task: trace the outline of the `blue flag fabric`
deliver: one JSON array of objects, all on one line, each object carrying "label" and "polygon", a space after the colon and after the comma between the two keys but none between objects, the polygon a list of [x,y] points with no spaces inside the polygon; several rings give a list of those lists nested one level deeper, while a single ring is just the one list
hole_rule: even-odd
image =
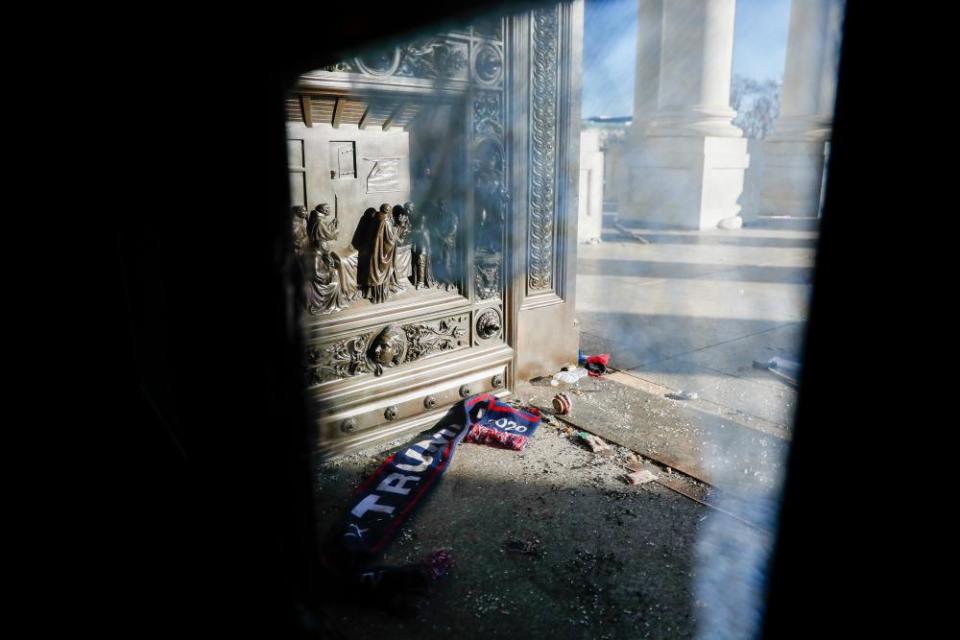
[{"label": "blue flag fabric", "polygon": [[493,444],[519,450],[534,433],[540,422],[539,413],[519,410],[500,402],[493,394],[485,393],[468,398],[449,411],[429,433],[391,455],[355,492],[348,512],[341,526],[340,541],[342,548],[356,560],[361,561],[382,551],[394,536],[399,527],[447,469],[458,445],[465,439],[482,444]]}]

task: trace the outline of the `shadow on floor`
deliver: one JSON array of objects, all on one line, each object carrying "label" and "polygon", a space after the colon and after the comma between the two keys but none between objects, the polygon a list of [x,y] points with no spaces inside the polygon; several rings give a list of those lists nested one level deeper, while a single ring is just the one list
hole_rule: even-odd
[{"label": "shadow on floor", "polygon": [[[556,428],[544,426],[523,454],[471,444],[461,445],[449,470],[405,526],[381,560],[382,565],[407,564],[437,548],[451,548],[455,564],[451,574],[441,580],[425,608],[412,620],[400,620],[386,613],[348,601],[329,604],[330,617],[348,638],[376,637],[386,634],[396,638],[449,638],[454,633],[463,638],[551,638],[559,640],[602,638],[690,638],[694,633],[693,582],[697,532],[706,514],[705,508],[657,484],[629,487],[621,481],[622,469],[574,444]],[[319,469],[318,511],[327,523],[339,515],[354,487],[380,463],[386,452],[343,459],[339,466]],[[535,541],[536,554],[518,554],[504,548],[511,541]]]},{"label": "shadow on floor", "polygon": [[[611,355],[611,365],[619,369],[629,369],[640,366],[650,367],[663,360],[707,348],[757,335],[795,324],[788,321],[696,317],[679,315],[602,312],[577,312],[581,335],[589,335],[594,347],[581,347],[586,351],[594,352],[598,346]],[[745,366],[751,366],[754,357],[744,359]],[[756,357],[765,355],[759,352]]]},{"label": "shadow on floor", "polygon": [[[638,233],[649,242],[653,244],[716,245],[748,247],[787,248],[817,248],[817,238],[761,237],[755,236],[733,235],[737,232],[730,232],[732,235],[674,233],[637,229]],[[602,240],[610,242],[621,241],[630,241],[625,235],[615,230],[604,230],[601,236]]]},{"label": "shadow on floor", "polygon": [[718,279],[728,281],[789,284],[810,284],[812,280],[813,267],[764,266],[711,263],[692,263],[615,259],[601,259],[579,258],[577,264],[577,275],[626,276],[671,279]]}]

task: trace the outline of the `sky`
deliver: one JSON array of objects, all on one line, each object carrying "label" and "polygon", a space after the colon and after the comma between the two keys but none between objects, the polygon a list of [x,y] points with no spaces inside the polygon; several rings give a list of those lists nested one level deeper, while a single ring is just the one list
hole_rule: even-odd
[{"label": "sky", "polygon": [[[582,117],[587,118],[597,116],[623,116],[632,114],[633,106],[638,0],[585,0],[585,13],[582,88]],[[733,73],[759,80],[771,78],[782,81],[791,0],[736,0],[736,11]]]}]

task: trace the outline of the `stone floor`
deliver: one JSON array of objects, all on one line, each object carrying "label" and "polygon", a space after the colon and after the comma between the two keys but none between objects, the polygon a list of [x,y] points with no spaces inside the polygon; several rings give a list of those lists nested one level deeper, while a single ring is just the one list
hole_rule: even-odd
[{"label": "stone floor", "polygon": [[[396,638],[535,638],[575,639],[610,638],[687,638],[693,636],[697,604],[693,584],[697,531],[708,524],[708,508],[658,483],[630,486],[623,479],[627,450],[618,446],[611,457],[595,455],[579,444],[575,433],[565,433],[556,425],[543,425],[523,453],[472,444],[462,444],[445,476],[381,558],[383,565],[405,565],[440,547],[451,550],[455,565],[416,614],[409,619],[352,601],[330,602],[325,609],[330,621],[348,638],[390,637]],[[341,514],[353,488],[379,465],[387,453],[401,445],[400,441],[328,462],[318,469],[319,514],[326,522]],[[691,493],[702,492],[703,486],[689,478],[676,477]],[[510,543],[529,545],[529,553],[511,552]],[[748,527],[731,519],[732,527]]]},{"label": "stone floor", "polygon": [[[542,426],[523,453],[462,444],[446,475],[382,557],[382,564],[405,564],[439,548],[451,549],[456,564],[421,608],[406,618],[348,600],[327,602],[324,612],[344,637],[446,638],[454,634],[467,638],[688,638],[705,629],[724,631],[711,637],[751,637],[757,621],[756,603],[763,586],[763,560],[773,539],[771,520],[797,393],[787,382],[751,364],[774,356],[799,359],[816,233],[767,229],[714,232],[648,232],[646,245],[609,233],[602,244],[579,246],[577,289],[578,318],[584,352],[610,352],[615,371],[602,379],[586,379],[567,389],[574,399],[571,415]],[[321,463],[317,471],[318,509],[323,523],[340,515],[352,490],[406,439]],[[524,403],[546,406],[556,389],[543,380],[519,383],[514,396]],[[642,485],[627,484],[625,466],[634,454],[658,479]],[[577,434],[582,429],[600,435],[614,446],[608,454],[592,453]],[[698,392],[695,401],[668,398],[678,389]]]},{"label": "stone floor", "polygon": [[582,349],[587,353],[610,352],[612,365],[633,377],[668,389],[696,391],[701,400],[751,416],[759,422],[789,428],[797,394],[791,385],[767,371],[754,368],[752,362],[777,356],[799,361],[810,290],[817,232],[767,229],[731,231],[639,231],[651,244],[632,241],[613,231],[602,244],[578,246],[577,309]]}]

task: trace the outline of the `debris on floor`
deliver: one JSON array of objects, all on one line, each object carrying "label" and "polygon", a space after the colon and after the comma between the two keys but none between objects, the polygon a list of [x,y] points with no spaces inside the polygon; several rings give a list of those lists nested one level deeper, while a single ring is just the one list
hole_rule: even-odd
[{"label": "debris on floor", "polygon": [[657,476],[647,469],[642,469],[626,475],[629,484],[634,485],[645,484],[657,479]]},{"label": "debris on floor", "polygon": [[580,431],[577,435],[579,440],[585,443],[593,453],[612,452],[613,448],[603,440],[595,435]]},{"label": "debris on floor", "polygon": [[668,393],[665,397],[676,400],[696,400],[700,397],[697,392],[683,390],[679,390],[679,391]]},{"label": "debris on floor", "polygon": [[551,385],[558,386],[562,383],[565,384],[575,384],[589,373],[587,369],[581,367],[578,367],[567,370],[561,371],[555,374],[551,381]]},{"label": "debris on floor", "polygon": [[540,540],[535,538],[526,541],[514,540],[504,543],[503,549],[508,552],[524,555],[538,556],[539,552]]},{"label": "debris on floor", "polygon": [[753,367],[756,368],[766,370],[795,387],[798,386],[799,374],[801,366],[799,362],[778,357],[773,357],[765,361],[757,360],[753,360]]},{"label": "debris on floor", "polygon": [[624,226],[618,222],[614,222],[614,227],[629,239],[634,240],[643,244],[650,244],[649,240],[639,233]]},{"label": "debris on floor", "polygon": [[[387,630],[398,639],[438,640],[463,627],[478,637],[548,636],[561,640],[581,640],[584,627],[602,624],[604,632],[586,636],[599,638],[642,637],[693,637],[695,621],[690,605],[692,560],[698,521],[705,514],[705,490],[684,474],[667,475],[654,451],[634,450],[592,428],[611,412],[619,412],[621,421],[634,425],[654,419],[672,427],[670,408],[678,412],[683,407],[661,397],[664,390],[644,398],[668,409],[668,416],[636,415],[630,407],[646,407],[643,398],[637,401],[606,376],[581,385],[600,390],[575,397],[573,390],[520,384],[511,400],[497,399],[512,410],[538,407],[541,420],[555,415],[554,428],[541,426],[523,451],[515,454],[465,443],[440,481],[431,486],[429,501],[386,548],[370,576],[364,577],[366,589],[325,604],[356,637],[380,636]],[[325,518],[339,516],[357,484],[369,480],[368,488],[376,488],[386,479],[375,474],[383,458],[407,444],[406,438],[323,463],[318,473],[318,500]],[[591,421],[578,428],[573,418],[553,414],[551,399],[561,390],[574,401],[580,419]],[[357,525],[365,530],[372,518],[382,516],[373,507],[397,505],[378,493],[377,501]],[[442,555],[430,556],[433,549],[453,549],[457,565],[451,570]],[[423,460],[398,459],[407,466],[442,453],[440,444],[434,452],[419,446]],[[386,485],[407,490],[423,483],[393,479]],[[436,581],[425,568],[435,567],[432,576],[450,570],[448,577]],[[626,477],[644,469],[658,477],[652,483],[642,474]],[[650,635],[657,629],[673,629],[662,636]],[[365,540],[375,531],[361,532]]]},{"label": "debris on floor", "polygon": [[734,230],[741,229],[743,225],[743,221],[742,216],[736,215],[720,220],[717,225],[718,229],[727,230]]},{"label": "debris on floor", "polygon": [[543,375],[545,376],[540,376],[530,379],[529,383],[534,386],[551,386],[553,380],[552,376],[548,375]]},{"label": "debris on floor", "polygon": [[[328,547],[324,550],[325,564],[338,573],[363,585],[371,585],[392,599],[394,590],[386,587],[396,582],[401,592],[409,586],[419,589],[423,583],[446,574],[453,564],[449,550],[440,549],[417,566],[370,569],[369,565],[394,538],[399,527],[447,469],[462,440],[522,450],[528,438],[534,434],[540,421],[539,412],[520,411],[487,392],[467,398],[446,415],[428,432],[387,458],[375,472],[364,480],[352,497],[348,513],[334,526]],[[405,615],[416,609],[415,603],[404,601],[401,593],[390,607]]]},{"label": "debris on floor", "polygon": [[585,367],[591,377],[601,377],[606,371],[610,356],[609,354],[602,354],[586,356],[581,351],[579,364]]},{"label": "debris on floor", "polygon": [[639,471],[645,468],[643,461],[634,453],[632,451],[627,457],[624,466],[628,469],[632,471]]},{"label": "debris on floor", "polygon": [[556,414],[561,415],[565,415],[569,414],[571,407],[571,400],[567,393],[560,393],[555,395],[552,401],[553,406]]},{"label": "debris on floor", "polygon": [[434,581],[446,575],[450,571],[453,566],[453,558],[450,549],[438,549],[421,560],[420,564],[422,569],[429,578]]},{"label": "debris on floor", "polygon": [[[775,481],[790,435],[776,407],[796,396],[777,376],[795,373],[770,357],[800,359],[788,344],[803,323],[741,341],[738,349],[709,346],[721,361],[706,360],[734,373],[717,386],[717,376],[698,376],[699,364],[689,369],[631,364],[653,353],[673,356],[672,348],[687,350],[687,339],[674,339],[672,318],[653,317],[655,311],[645,306],[652,331],[643,326],[643,341],[622,342],[624,308],[619,305],[590,313],[584,304],[576,328],[582,337],[583,354],[569,353],[570,367],[587,369],[587,377],[551,385],[558,367],[533,380],[512,379],[513,408],[537,407],[546,424],[521,453],[465,444],[423,508],[379,560],[386,566],[412,567],[434,548],[452,548],[457,565],[413,624],[398,624],[381,611],[368,611],[371,598],[355,598],[329,606],[352,638],[389,634],[397,640],[439,640],[455,634],[486,638],[550,636],[553,640],[696,637],[705,613],[693,577],[699,578],[697,534],[722,521],[754,536],[755,528],[739,520],[740,508],[715,518],[721,488],[739,496],[764,495]],[[615,240],[602,258],[629,256],[639,273],[660,275],[682,242],[691,250],[707,249],[709,259],[690,262],[713,264],[717,241],[744,255],[762,243],[747,232],[743,240],[716,232],[708,238],[667,238],[658,231],[648,237],[657,244],[643,245]],[[340,514],[355,486],[372,475],[384,457],[406,442],[374,445],[365,455],[349,454],[318,468],[318,510],[324,522]],[[604,352],[617,356],[601,377],[591,376],[585,358]],[[551,400],[562,391],[572,402],[569,415],[556,413]],[[669,391],[702,389],[708,396],[664,397]],[[730,293],[757,292],[731,278]],[[614,264],[589,259],[584,273]],[[578,436],[582,430],[596,438],[592,445]],[[400,490],[421,482],[390,482]],[[661,250],[654,266],[646,253]],[[749,368],[755,356],[765,371]],[[723,317],[716,324],[725,328],[731,320]],[[701,331],[700,318],[689,329]],[[676,264],[685,275],[690,265]],[[718,580],[719,587],[729,589],[730,583]]]}]

